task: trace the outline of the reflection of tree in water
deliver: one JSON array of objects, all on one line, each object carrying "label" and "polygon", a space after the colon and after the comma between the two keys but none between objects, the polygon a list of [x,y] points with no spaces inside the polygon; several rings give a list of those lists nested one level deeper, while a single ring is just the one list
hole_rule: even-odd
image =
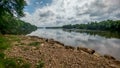
[{"label": "reflection of tree in water", "polygon": [[87,30],[75,29],[76,30],[72,29],[74,30],[70,29],[63,29],[63,31],[72,32],[87,33],[85,34],[91,35],[95,35],[93,36],[97,35],[102,36],[106,38],[116,38],[120,39],[120,32],[115,31],[117,32],[105,31],[101,31],[91,30]]}]

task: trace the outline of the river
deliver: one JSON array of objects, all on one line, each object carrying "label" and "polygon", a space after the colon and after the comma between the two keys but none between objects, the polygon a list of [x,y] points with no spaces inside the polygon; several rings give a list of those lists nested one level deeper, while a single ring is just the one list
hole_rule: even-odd
[{"label": "river", "polygon": [[91,31],[87,30],[89,31],[83,30],[71,30],[55,29],[37,29],[37,30],[28,35],[32,36],[36,36],[50,39],[53,39],[60,42],[65,44],[66,45],[67,45],[75,47],[81,46],[82,47],[90,48],[95,50],[99,53],[103,55],[106,54],[113,56],[119,60],[120,60],[120,33],[114,32],[97,31]]}]

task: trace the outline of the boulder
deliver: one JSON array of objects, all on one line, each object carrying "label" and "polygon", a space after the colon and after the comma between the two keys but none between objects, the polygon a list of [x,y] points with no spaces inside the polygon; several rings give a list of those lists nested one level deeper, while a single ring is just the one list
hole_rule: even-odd
[{"label": "boulder", "polygon": [[65,49],[75,49],[75,47],[69,46],[65,46]]},{"label": "boulder", "polygon": [[104,55],[105,58],[114,60],[116,59],[112,56],[108,55]]},{"label": "boulder", "polygon": [[78,47],[77,46],[77,50],[81,50],[90,54],[94,54],[95,52],[96,51],[88,48]]}]

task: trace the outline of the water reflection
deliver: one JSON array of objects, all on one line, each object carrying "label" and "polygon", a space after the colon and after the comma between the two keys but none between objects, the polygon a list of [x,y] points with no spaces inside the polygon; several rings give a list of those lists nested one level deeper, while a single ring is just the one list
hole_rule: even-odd
[{"label": "water reflection", "polygon": [[61,29],[39,29],[35,31],[28,35],[30,35],[37,36],[51,39],[51,38],[55,40],[59,41],[65,44],[66,45],[70,45],[75,47],[79,46],[88,47],[86,48],[91,48],[102,54],[108,54],[113,56],[120,60],[120,53],[119,55],[120,49],[120,39],[117,38],[119,38],[118,36],[120,35],[115,36],[107,37],[104,35],[104,36],[97,33],[94,33],[94,35],[90,33],[89,34],[90,30],[89,32],[85,32],[84,30],[84,32],[80,31],[79,32],[71,31],[65,31]]},{"label": "water reflection", "polygon": [[69,32],[73,31],[71,32],[75,31],[73,32],[85,33],[90,35],[94,35],[95,37],[95,35],[104,36],[106,38],[116,38],[120,39],[120,32],[114,31],[115,32],[109,31],[103,31],[91,30],[86,30],[74,29],[76,30],[72,29],[62,29],[65,31]]}]

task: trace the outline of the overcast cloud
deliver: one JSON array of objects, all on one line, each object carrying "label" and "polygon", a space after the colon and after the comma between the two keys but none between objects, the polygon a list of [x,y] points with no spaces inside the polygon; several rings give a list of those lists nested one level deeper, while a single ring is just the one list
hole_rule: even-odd
[{"label": "overcast cloud", "polygon": [[[100,21],[109,19],[116,20],[120,19],[120,0],[38,0],[40,1],[36,0],[33,3],[32,0],[26,0],[28,4],[28,6],[26,7],[32,6],[34,7],[29,8],[25,8],[25,12],[26,16],[21,19],[27,22],[31,22],[30,23],[35,25],[38,26],[59,26],[67,24],[86,23],[92,21]],[[33,10],[32,11],[32,12],[29,11]],[[33,8],[35,9],[32,9]]]}]

